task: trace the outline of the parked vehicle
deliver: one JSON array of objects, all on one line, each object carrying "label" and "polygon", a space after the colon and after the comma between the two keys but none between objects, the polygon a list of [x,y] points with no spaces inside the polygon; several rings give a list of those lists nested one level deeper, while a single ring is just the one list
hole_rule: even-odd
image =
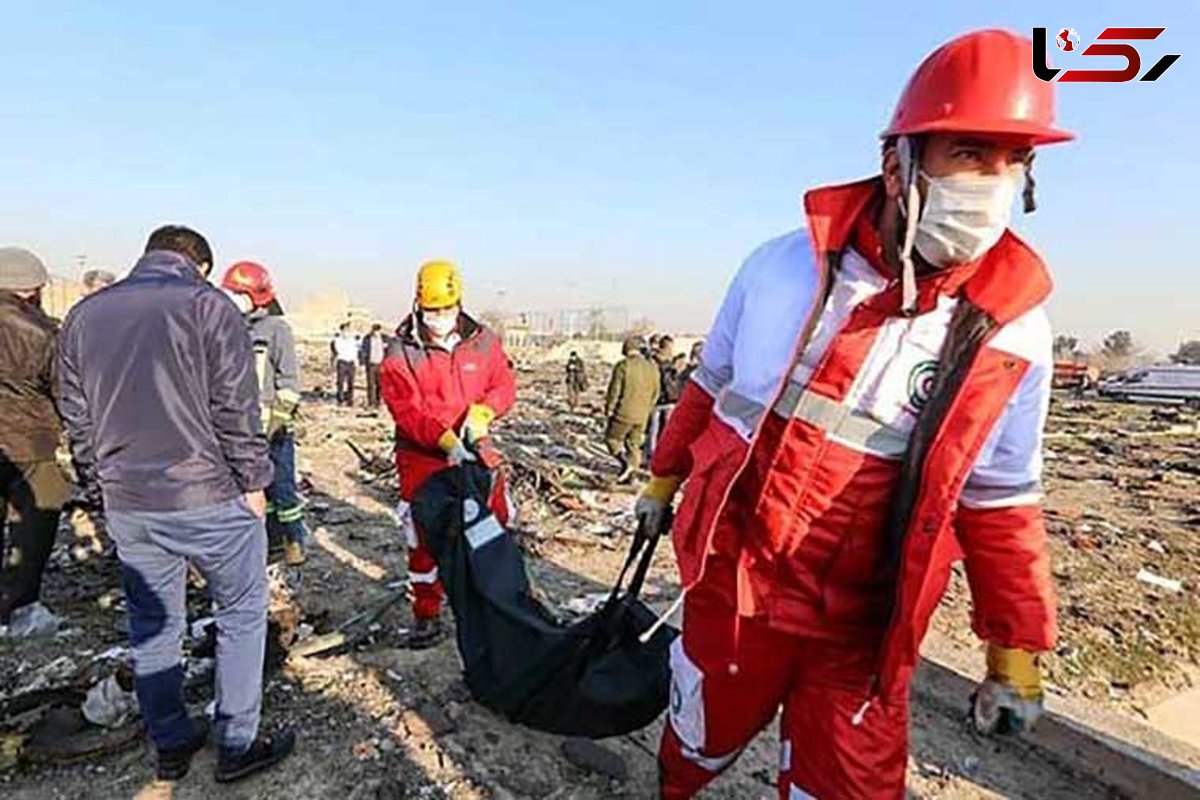
[{"label": "parked vehicle", "polygon": [[1200,409],[1200,366],[1166,365],[1132,369],[1100,382],[1097,390],[1101,396],[1117,400],[1168,403],[1184,403],[1190,407]]},{"label": "parked vehicle", "polygon": [[1078,396],[1095,387],[1099,380],[1100,373],[1098,368],[1086,364],[1069,361],[1054,361],[1052,387],[1059,390],[1070,390]]}]

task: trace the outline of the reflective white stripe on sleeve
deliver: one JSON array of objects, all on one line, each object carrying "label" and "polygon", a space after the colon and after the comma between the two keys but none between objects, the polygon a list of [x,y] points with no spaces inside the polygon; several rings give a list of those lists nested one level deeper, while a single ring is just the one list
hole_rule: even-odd
[{"label": "reflective white stripe on sleeve", "polygon": [[976,486],[969,484],[961,491],[960,502],[965,507],[975,509],[999,508],[1038,504],[1044,496],[1040,482],[1032,481],[1014,486]]},{"label": "reflective white stripe on sleeve", "polygon": [[765,410],[763,405],[734,391],[729,390],[724,392],[716,403],[715,411],[717,416],[739,432],[743,437],[748,439],[756,428]]}]

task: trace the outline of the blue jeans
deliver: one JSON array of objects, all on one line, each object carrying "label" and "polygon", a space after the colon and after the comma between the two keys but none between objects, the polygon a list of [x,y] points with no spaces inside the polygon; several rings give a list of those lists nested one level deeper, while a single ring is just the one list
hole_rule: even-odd
[{"label": "blue jeans", "polygon": [[135,687],[150,736],[158,750],[176,748],[188,742],[193,732],[184,701],[181,642],[186,628],[185,598],[187,567],[189,560],[207,580],[214,603],[217,633],[216,700],[216,741],[225,752],[244,752],[256,738],[260,720],[262,678],[267,622],[266,533],[262,522],[239,497],[213,506],[174,512],[141,512],[108,510],[108,526],[120,557],[122,580],[130,615],[130,636],[134,659]]},{"label": "blue jeans", "polygon": [[280,432],[271,440],[269,454],[274,467],[273,483],[265,490],[268,502],[268,523],[273,537],[281,535],[285,541],[303,543],[306,537],[303,515],[303,505],[297,491],[295,472],[295,438],[290,432]]}]

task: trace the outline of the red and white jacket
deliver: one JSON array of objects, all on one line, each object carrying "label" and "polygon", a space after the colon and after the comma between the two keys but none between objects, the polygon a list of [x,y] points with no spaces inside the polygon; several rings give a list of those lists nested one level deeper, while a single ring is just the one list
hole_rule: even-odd
[{"label": "red and white jacket", "polygon": [[399,474],[401,499],[409,501],[432,474],[447,467],[446,455],[439,449],[438,440],[447,431],[459,431],[471,404],[488,405],[498,417],[505,415],[515,403],[516,385],[511,364],[498,335],[463,313],[459,322],[460,337],[449,349],[423,341],[411,316],[400,325],[380,369],[381,394],[396,424],[397,440],[396,458]]},{"label": "red and white jacket", "polygon": [[809,227],[772,240],[754,251],[735,277],[710,332],[700,361],[664,433],[651,466],[653,474],[687,479],[672,534],[682,580],[688,589],[716,589],[735,601],[741,613],[803,636],[854,637],[880,649],[880,666],[869,692],[893,692],[906,686],[931,614],[944,591],[952,563],[965,555],[977,635],[998,645],[1041,652],[1053,646],[1056,613],[1040,506],[1041,443],[1050,392],[1052,336],[1042,304],[1052,284],[1037,254],[1010,232],[979,261],[920,277],[917,315],[901,315],[899,282],[884,263],[868,210],[883,197],[879,179],[811,191],[804,197]]}]

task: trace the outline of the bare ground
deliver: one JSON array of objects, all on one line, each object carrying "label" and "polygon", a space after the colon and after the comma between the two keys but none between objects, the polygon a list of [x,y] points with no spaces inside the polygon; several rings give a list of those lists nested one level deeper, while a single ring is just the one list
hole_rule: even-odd
[{"label": "bare ground", "polygon": [[[265,725],[296,724],[301,737],[298,752],[285,766],[227,789],[211,782],[212,753],[199,756],[189,777],[173,786],[152,783],[150,760],[142,747],[68,766],[26,764],[0,774],[3,795],[14,798],[138,797],[323,798],[638,798],[654,796],[657,726],[604,743],[628,773],[618,780],[575,765],[563,756],[561,739],[513,726],[470,701],[459,679],[457,655],[450,639],[431,651],[413,652],[401,646],[411,618],[403,604],[386,611],[371,639],[347,654],[292,660],[268,676]],[[1102,405],[1058,404],[1052,430],[1084,433],[1051,440],[1049,506],[1056,579],[1062,601],[1062,644],[1048,667],[1056,691],[1130,713],[1187,684],[1200,647],[1196,593],[1198,497],[1186,464],[1197,464],[1196,437],[1139,439],[1112,432],[1117,427],[1164,427],[1178,422],[1153,418],[1149,410]],[[620,565],[632,494],[607,485],[608,465],[598,448],[597,389],[579,415],[568,414],[560,396],[557,365],[531,365],[521,373],[521,412],[501,429],[505,449],[513,459],[524,540],[535,582],[554,605],[606,588]],[[391,427],[385,417],[334,408],[316,395],[308,405],[310,419],[301,450],[301,470],[311,484],[309,523],[314,532],[309,563],[295,570],[272,569],[305,623],[321,634],[381,598],[405,575],[404,549],[390,515],[392,493],[343,443],[348,437],[376,452],[385,452]],[[1108,796],[1106,788],[1057,766],[1024,745],[983,740],[968,732],[958,714],[916,703],[911,727],[910,796],[936,798],[1026,797],[1081,798]],[[95,558],[80,564],[62,558],[48,577],[47,601],[68,618],[73,634],[35,643],[0,644],[0,696],[25,686],[53,659],[65,655],[82,664],[93,654],[124,642],[122,605],[109,603],[117,579],[111,558]],[[771,797],[778,752],[769,731],[704,796],[716,798]],[[969,603],[965,584],[956,579],[934,625],[964,649],[979,649],[968,629]],[[669,548],[663,547],[650,580],[650,600],[664,606],[677,589]],[[1171,595],[1136,581],[1139,568],[1184,581],[1184,590]],[[319,370],[319,350],[309,364]]]}]

